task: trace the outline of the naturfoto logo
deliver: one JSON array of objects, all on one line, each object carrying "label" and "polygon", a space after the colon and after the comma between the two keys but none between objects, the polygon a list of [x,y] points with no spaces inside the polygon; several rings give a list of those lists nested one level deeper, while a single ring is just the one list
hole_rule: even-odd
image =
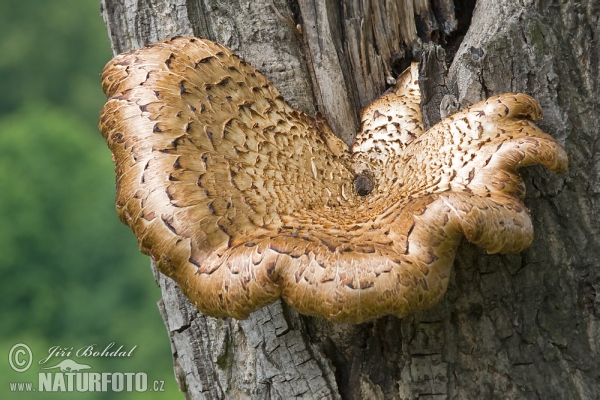
[{"label": "naturfoto logo", "polygon": [[48,369],[60,368],[60,371],[65,372],[76,372],[84,369],[88,369],[92,368],[89,365],[81,364],[69,359],[65,359],[56,365],[51,367],[43,368],[41,368],[45,370]]},{"label": "naturfoto logo", "polygon": [[[122,346],[117,347],[114,342],[104,347],[99,347],[95,344],[79,348],[54,346],[48,350],[48,355],[39,361],[38,365],[43,365],[38,373],[38,381],[35,387],[33,382],[10,382],[10,392],[100,392],[113,391],[111,392],[134,391],[140,392],[149,391],[164,391],[164,381],[155,379],[149,387],[147,374],[143,372],[104,372],[86,371],[94,368],[87,363],[79,362],[67,357],[91,358],[100,357],[130,357],[133,353],[137,346],[127,349]],[[30,368],[34,357],[30,347],[22,342],[13,346],[9,353],[9,364],[15,372],[24,372]],[[65,358],[60,361],[54,358]]]}]

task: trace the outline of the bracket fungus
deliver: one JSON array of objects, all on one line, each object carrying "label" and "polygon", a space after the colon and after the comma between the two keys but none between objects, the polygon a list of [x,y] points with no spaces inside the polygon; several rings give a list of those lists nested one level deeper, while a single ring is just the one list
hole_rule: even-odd
[{"label": "bracket fungus", "polygon": [[307,115],[291,107],[263,75],[222,45],[198,38],[177,37],[114,57],[103,70],[102,83],[108,100],[101,113],[99,126],[114,156],[117,187],[116,204],[120,219],[134,231],[142,252],[149,255],[162,273],[172,278],[200,311],[212,316],[244,319],[253,311],[281,298],[301,313],[353,324],[386,315],[403,316],[435,305],[445,293],[457,247],[463,237],[491,253],[521,252],[532,243],[533,229],[529,211],[523,204],[525,188],[517,169],[538,163],[557,173],[567,169],[567,155],[559,143],[532,123],[542,115],[538,102],[524,94],[500,94],[451,115],[427,131],[423,128],[416,63],[400,75],[396,85],[362,111],[362,128],[351,149],[333,133],[324,119]]}]

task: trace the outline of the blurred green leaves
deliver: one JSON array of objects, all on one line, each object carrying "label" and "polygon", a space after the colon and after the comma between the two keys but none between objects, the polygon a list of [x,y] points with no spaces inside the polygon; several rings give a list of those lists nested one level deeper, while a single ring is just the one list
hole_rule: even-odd
[{"label": "blurred green leaves", "polygon": [[[82,327],[70,325],[68,319],[72,306],[82,302],[80,296],[72,298],[72,289],[90,297],[99,284],[111,280],[110,286],[117,286],[121,283],[114,275],[123,273],[131,279],[138,278],[132,271],[143,269],[151,280],[146,260],[129,249],[136,249],[135,241],[129,232],[121,226],[115,215],[112,197],[114,190],[111,157],[99,134],[90,130],[77,116],[65,110],[41,105],[31,105],[0,119],[0,187],[8,188],[0,198],[0,248],[5,249],[0,266],[0,272],[10,282],[20,282],[6,287],[0,294],[3,304],[14,302],[27,308],[28,314],[11,314],[0,327],[0,333],[5,334],[22,329],[34,329],[49,337],[61,337]],[[93,311],[101,301],[89,299],[86,312]],[[114,270],[121,263],[123,271]],[[107,304],[115,308],[119,304]]]},{"label": "blurred green leaves", "polygon": [[[103,348],[111,342],[130,348],[138,345],[132,359],[88,360],[95,370],[148,372],[149,378],[165,380],[166,393],[89,393],[85,398],[179,398],[173,374],[168,337],[156,305],[160,292],[153,281],[148,258],[140,254],[134,236],[118,219],[114,207],[114,177],[111,155],[96,126],[99,111],[105,101],[98,75],[111,56],[109,43],[96,0],[30,0],[26,2],[0,2],[0,128],[0,300],[3,306],[0,327],[0,345],[4,360],[11,346],[20,341],[30,344],[38,361],[46,354],[49,346],[82,347],[93,343]],[[0,398],[8,398],[8,382],[23,380],[3,360],[0,364]],[[10,398],[41,398],[32,394],[13,394]],[[43,398],[67,398],[64,393],[56,393]],[[70,398],[84,398],[74,392]]]},{"label": "blurred green leaves", "polygon": [[0,114],[14,111],[24,104],[36,99],[44,99],[53,105],[72,109],[75,107],[80,115],[88,121],[95,119],[103,101],[101,89],[98,83],[100,71],[111,56],[108,38],[99,10],[99,3],[94,0],[58,0],[54,1],[36,0],[28,0],[27,2],[11,1],[0,2],[0,73],[3,96],[0,96]]}]

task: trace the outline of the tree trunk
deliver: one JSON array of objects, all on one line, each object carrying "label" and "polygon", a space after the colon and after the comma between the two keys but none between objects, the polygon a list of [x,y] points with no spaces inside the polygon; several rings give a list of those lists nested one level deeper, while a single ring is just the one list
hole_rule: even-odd
[{"label": "tree trunk", "polygon": [[533,95],[541,104],[545,117],[538,125],[565,145],[570,159],[569,172],[556,177],[539,166],[522,171],[527,185],[526,205],[531,209],[536,235],[531,249],[517,255],[490,255],[465,241],[458,251],[447,294],[435,308],[403,319],[387,317],[359,325],[334,324],[321,319],[303,316],[279,301],[254,313],[245,321],[206,317],[193,307],[170,279],[155,273],[164,295],[159,305],[170,336],[177,380],[186,398],[265,398],[402,399],[491,398],[600,399],[600,300],[595,297],[600,288],[600,93],[598,77],[600,73],[600,6],[593,0],[508,0],[486,1],[462,0],[274,0],[102,0],[102,10],[115,54],[175,35],[195,35],[223,43],[266,75],[292,105],[310,114],[321,111],[339,136],[350,144],[359,127],[357,111],[378,96],[411,60],[420,60],[424,118],[429,126],[447,114],[498,93],[518,91]]}]

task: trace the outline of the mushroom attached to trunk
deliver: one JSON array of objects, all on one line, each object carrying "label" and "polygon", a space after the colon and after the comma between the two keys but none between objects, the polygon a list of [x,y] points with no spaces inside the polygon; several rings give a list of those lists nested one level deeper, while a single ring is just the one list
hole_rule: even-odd
[{"label": "mushroom attached to trunk", "polygon": [[161,272],[172,278],[199,310],[211,316],[243,318],[280,297],[301,313],[354,323],[391,314],[401,317],[435,305],[445,292],[456,250],[463,237],[492,253],[520,252],[530,245],[533,235],[532,219],[523,203],[525,188],[517,169],[538,163],[559,174],[567,168],[567,155],[559,143],[532,123],[542,115],[538,103],[528,95],[511,93],[495,96],[449,116],[427,131],[423,128],[416,63],[400,75],[395,86],[362,111],[362,128],[351,149],[335,136],[324,119],[309,116],[291,107],[264,76],[220,44],[197,38],[178,37],[115,57],[104,69],[101,80],[108,99],[100,118],[100,128],[114,156],[117,187],[116,207],[122,221],[135,232],[141,251],[153,258]]}]

